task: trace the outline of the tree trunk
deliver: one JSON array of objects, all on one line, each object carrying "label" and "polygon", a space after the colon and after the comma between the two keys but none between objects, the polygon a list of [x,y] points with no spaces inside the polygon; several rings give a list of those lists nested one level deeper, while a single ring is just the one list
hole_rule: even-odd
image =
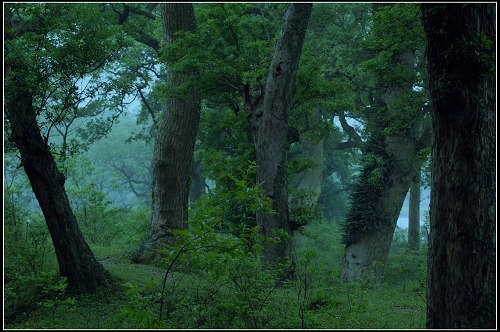
[{"label": "tree trunk", "polygon": [[[189,178],[192,168],[195,140],[199,122],[201,102],[200,94],[192,88],[183,96],[171,96],[167,98],[163,117],[160,123],[155,141],[153,164],[153,184],[152,219],[149,234],[143,246],[141,255],[135,259],[140,262],[152,261],[158,254],[157,249],[163,249],[162,244],[174,245],[174,238],[169,230],[187,228],[188,212]],[[174,42],[175,33],[180,31],[195,32],[196,26],[193,5],[189,3],[162,3],[160,6],[163,23],[164,37],[164,43],[168,45]],[[189,74],[172,73],[167,69],[166,82],[175,88],[180,86],[194,77],[195,73]]]},{"label": "tree trunk", "polygon": [[[363,274],[372,270],[379,279],[387,258],[400,211],[412,180],[422,165],[417,155],[425,145],[425,133],[422,129],[424,113],[417,108],[415,112],[414,122],[394,131],[383,132],[397,121],[404,121],[404,118],[397,118],[400,113],[409,111],[404,98],[412,97],[413,85],[413,74],[418,44],[392,53],[390,65],[395,67],[400,72],[398,80],[376,73],[378,96],[372,103],[377,112],[367,112],[367,121],[366,126],[371,136],[364,152],[365,163],[361,178],[356,185],[352,197],[352,202],[344,227],[344,241],[346,245],[344,256],[343,281],[355,281],[360,279]],[[373,9],[377,10],[381,4],[374,4]]]},{"label": "tree trunk", "polygon": [[260,118],[255,125],[256,132],[254,136],[257,170],[256,181],[261,184],[266,196],[272,198],[272,207],[277,214],[258,213],[256,219],[263,235],[268,238],[281,238],[274,243],[265,242],[263,251],[265,264],[274,267],[291,259],[291,240],[285,236],[280,236],[276,232],[281,229],[291,236],[289,220],[287,183],[287,156],[290,143],[289,137],[288,116],[294,89],[294,78],[298,65],[312,4],[295,4],[291,3],[288,7],[284,17],[280,34],[276,43],[266,85],[265,94],[262,106],[253,112],[262,112],[261,116],[257,115],[255,119]]},{"label": "tree trunk", "polygon": [[[365,165],[361,177],[355,186],[352,197],[352,203],[346,219],[344,241],[346,245],[344,256],[343,281],[356,281],[366,272],[373,268],[377,277],[381,277],[403,203],[413,178],[421,167],[421,162],[418,157],[418,153],[422,147],[420,128],[420,120],[416,122],[411,134],[405,133],[388,136],[381,133],[387,125],[383,112],[368,118],[367,125],[373,136],[366,145],[364,156],[374,156],[378,161],[369,165]],[[404,90],[400,87],[390,85],[381,91],[382,100],[379,101],[379,109],[388,109],[394,112],[393,103],[399,99]],[[412,63],[414,57],[406,56],[399,59],[405,59],[408,66]],[[419,117],[423,118],[423,114],[418,114]]]},{"label": "tree trunk", "polygon": [[418,171],[414,179],[411,184],[410,188],[409,209],[408,237],[408,250],[419,250],[420,246],[420,187],[420,171]]},{"label": "tree trunk", "polygon": [[191,188],[189,194],[189,200],[191,204],[195,203],[205,192],[206,184],[206,180],[201,171],[201,164],[200,160],[194,160],[191,184]]},{"label": "tree trunk", "polygon": [[[383,147],[383,152],[377,150],[376,155],[383,156],[385,169],[383,176],[378,183],[371,183],[369,179],[374,169],[368,167],[364,169],[360,180],[355,186],[352,202],[345,226],[345,240],[346,246],[344,256],[343,281],[356,281],[366,272],[373,268],[376,275],[380,277],[383,265],[387,258],[400,211],[412,179],[420,167],[420,163],[417,156],[418,148],[414,141],[407,137],[393,136],[386,137],[384,141],[377,140]],[[373,149],[371,141],[367,146],[367,153]]]},{"label": "tree trunk", "polygon": [[496,91],[495,84],[495,39],[496,21],[494,4],[471,4],[423,4],[424,24],[427,36],[427,51],[429,79],[431,91],[434,137],[432,163],[432,178],[427,297],[427,328],[452,329],[494,329],[496,325],[496,283],[495,156]]},{"label": "tree trunk", "polygon": [[[64,187],[65,177],[58,169],[48,146],[42,137],[36,118],[36,113],[33,108],[31,92],[26,89],[20,79],[13,78],[11,87],[7,87],[9,98],[6,99],[6,113],[11,126],[13,140],[20,152],[22,164],[41,208],[51,236],[59,266],[61,276],[66,277],[70,291],[81,292],[93,291],[101,286],[110,286],[109,276],[102,266],[96,259],[82,235],[69,203]],[[7,63],[6,68],[6,77],[11,72],[11,68]]]}]

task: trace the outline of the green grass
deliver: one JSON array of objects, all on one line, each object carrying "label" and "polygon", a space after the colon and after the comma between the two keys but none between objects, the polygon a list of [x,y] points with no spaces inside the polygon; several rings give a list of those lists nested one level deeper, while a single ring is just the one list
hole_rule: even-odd
[{"label": "green grass", "polygon": [[[343,248],[339,240],[338,226],[330,224],[312,225],[308,228],[309,237],[297,238],[298,256],[306,248],[316,251],[314,263],[306,271],[311,281],[306,298],[298,296],[296,283],[291,283],[275,290],[260,308],[241,309],[253,300],[243,296],[251,292],[236,294],[231,283],[217,286],[218,279],[216,271],[202,275],[183,275],[175,291],[168,289],[172,308],[172,312],[168,319],[160,323],[156,322],[159,305],[159,296],[164,270],[153,266],[132,263],[125,247],[91,246],[96,256],[116,281],[116,287],[101,291],[95,294],[75,296],[75,304],[58,306],[55,310],[39,305],[17,314],[15,320],[4,323],[6,328],[29,329],[55,328],[76,329],[114,329],[164,327],[171,328],[253,328],[252,324],[260,328],[314,328],[349,329],[359,328],[370,329],[425,329],[425,263],[425,254],[407,254],[402,250],[392,250],[382,282],[378,286],[369,279],[364,282],[347,284],[340,282],[341,263]],[[231,326],[218,326],[219,322],[225,322]],[[267,285],[261,285],[261,291],[265,293]],[[128,289],[124,283],[131,285]]]}]

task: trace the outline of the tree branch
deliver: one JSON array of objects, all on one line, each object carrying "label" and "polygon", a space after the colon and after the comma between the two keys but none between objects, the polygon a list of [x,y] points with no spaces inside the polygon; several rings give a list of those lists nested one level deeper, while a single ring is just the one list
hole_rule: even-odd
[{"label": "tree branch", "polygon": [[361,138],[354,128],[347,123],[344,112],[345,111],[340,111],[340,110],[336,112],[339,118],[340,123],[343,129],[356,144],[361,144],[363,143]]},{"label": "tree branch", "polygon": [[157,122],[156,117],[154,111],[151,107],[149,103],[145,97],[142,91],[139,87],[137,87],[137,91],[138,91],[142,101],[150,114],[154,124],[154,126],[157,126]]}]

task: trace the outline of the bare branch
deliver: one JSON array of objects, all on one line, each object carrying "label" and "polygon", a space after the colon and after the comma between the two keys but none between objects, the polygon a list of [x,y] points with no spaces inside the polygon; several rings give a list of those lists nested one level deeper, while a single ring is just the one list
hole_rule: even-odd
[{"label": "bare branch", "polygon": [[137,89],[142,101],[150,114],[153,121],[155,127],[157,124],[157,122],[156,117],[154,111],[151,107],[149,103],[145,97],[142,91],[138,86]]},{"label": "bare branch", "polygon": [[350,139],[351,139],[358,144],[363,144],[362,140],[360,136],[353,127],[348,124],[345,117],[344,111],[338,111],[336,112],[339,118],[340,123],[344,131],[349,135]]}]

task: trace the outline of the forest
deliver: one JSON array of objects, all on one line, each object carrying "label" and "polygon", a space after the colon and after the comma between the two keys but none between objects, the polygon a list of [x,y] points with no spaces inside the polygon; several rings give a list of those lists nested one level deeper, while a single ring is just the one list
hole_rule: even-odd
[{"label": "forest", "polygon": [[158,3],[4,2],[4,98],[3,279],[4,329],[496,329],[496,3]]}]

